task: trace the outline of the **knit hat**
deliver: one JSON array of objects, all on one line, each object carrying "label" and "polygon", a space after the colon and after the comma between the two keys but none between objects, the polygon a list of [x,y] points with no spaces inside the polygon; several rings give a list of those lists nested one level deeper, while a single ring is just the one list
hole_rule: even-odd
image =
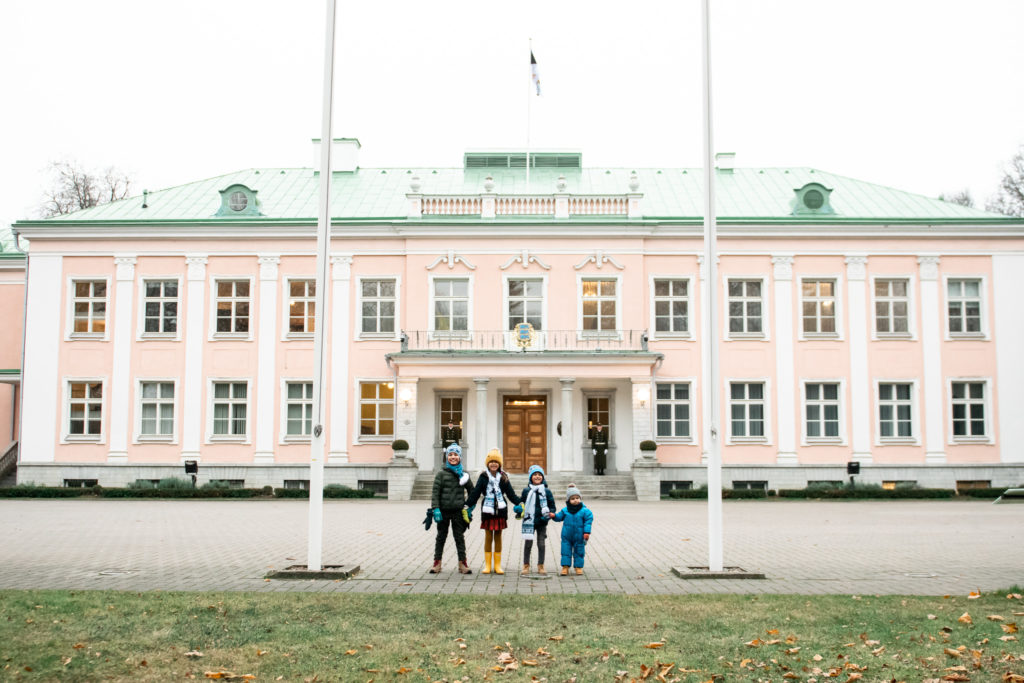
[{"label": "knit hat", "polygon": [[445,457],[447,458],[448,454],[453,452],[457,454],[461,460],[462,455],[462,451],[461,447],[457,444],[453,443],[448,446],[445,450]]},{"label": "knit hat", "polygon": [[542,483],[544,483],[545,473],[542,467],[538,465],[532,465],[528,471],[528,482],[532,484],[532,478],[533,474],[539,472],[542,477]]},{"label": "knit hat", "polygon": [[494,448],[489,451],[486,456],[485,461],[485,468],[490,462],[495,461],[499,464],[499,468],[503,467],[502,455],[498,449]]},{"label": "knit hat", "polygon": [[569,499],[574,496],[579,496],[582,502],[582,495],[579,489],[575,483],[570,483],[567,489],[566,498],[567,503]]}]

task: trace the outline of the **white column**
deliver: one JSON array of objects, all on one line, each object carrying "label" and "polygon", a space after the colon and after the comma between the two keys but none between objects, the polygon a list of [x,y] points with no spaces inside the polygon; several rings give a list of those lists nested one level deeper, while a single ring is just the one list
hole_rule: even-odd
[{"label": "white column", "polygon": [[560,419],[562,426],[562,433],[560,439],[559,459],[554,463],[550,469],[565,472],[582,471],[582,460],[577,467],[574,456],[574,447],[576,443],[574,426],[575,422],[572,418],[573,388],[576,378],[566,377],[558,379],[561,384],[561,394]]},{"label": "white column", "polygon": [[114,289],[113,354],[112,372],[109,390],[110,432],[108,462],[123,462],[127,460],[127,446],[130,429],[131,364],[133,296],[136,258],[132,255],[117,254],[114,258],[116,269],[116,284]]},{"label": "white column", "polygon": [[483,458],[490,447],[487,444],[487,391],[490,378],[474,378],[473,380],[476,386],[475,433],[473,446],[469,453],[464,453],[469,470],[474,471],[483,467]]},{"label": "white column", "polygon": [[278,275],[280,256],[272,254],[259,254],[259,295],[257,351],[258,365],[256,387],[256,420],[254,424],[255,438],[255,446],[254,463],[274,463],[274,440],[275,426],[279,423],[275,418],[275,398],[277,394],[276,377],[277,377],[276,360],[277,295],[279,287]]},{"label": "white column", "polygon": [[182,396],[182,460],[199,460],[203,428],[202,420],[205,395],[203,364],[206,267],[208,260],[205,255],[187,254],[185,260],[187,267],[187,279],[185,309],[185,371]]},{"label": "white column", "polygon": [[921,283],[921,335],[924,372],[920,400],[923,404],[925,417],[924,430],[927,464],[938,464],[947,462],[944,447],[944,413],[943,408],[945,392],[943,384],[941,350],[942,340],[938,269],[940,258],[936,255],[920,255],[918,260]]},{"label": "white column", "polygon": [[797,464],[796,444],[797,418],[795,403],[796,380],[794,371],[795,337],[793,306],[793,267],[794,258],[792,254],[782,254],[772,257],[773,267],[775,318],[776,380],[776,408],[778,441],[777,464]]},{"label": "white column", "polygon": [[1024,254],[997,254],[992,257],[993,280],[989,292],[994,297],[993,306],[982,309],[985,316],[992,311],[993,318],[988,325],[995,348],[997,371],[994,386],[987,386],[990,413],[988,425],[994,426],[993,416],[998,415],[999,432],[995,436],[1001,462],[1014,463],[1024,463],[1024,422],[1021,418],[1021,411],[1024,404],[1024,364],[1021,360],[1021,351],[1024,347],[1024,318],[1021,314],[1020,294],[1024,289]]},{"label": "white column", "polygon": [[28,262],[25,331],[24,360],[22,375],[22,397],[20,441],[20,461],[25,462],[54,462],[55,448],[59,436],[58,425],[66,418],[67,406],[62,404],[59,370],[60,345],[64,335],[60,327],[62,295],[66,286],[62,272],[62,258],[59,254],[29,253]]},{"label": "white column", "polygon": [[[633,433],[630,442],[631,452],[617,452],[616,457],[616,469],[620,472],[628,470],[633,462],[641,455],[639,443],[644,440],[652,439],[651,418],[655,396],[650,377],[632,377],[631,382],[632,426]],[[623,444],[622,440],[616,439],[617,443]]]},{"label": "white column", "polygon": [[851,418],[850,433],[852,448],[851,459],[863,463],[872,463],[871,440],[874,431],[871,412],[871,379],[869,375],[868,356],[869,325],[871,319],[868,309],[866,268],[867,256],[863,254],[849,254],[845,259],[847,270],[847,287],[849,295],[850,377],[850,412]]},{"label": "white column", "polygon": [[[331,327],[330,342],[331,350],[329,384],[329,430],[330,442],[327,463],[348,463],[349,376],[350,320],[358,317],[359,313],[350,305],[351,273],[352,256],[348,254],[331,256],[332,271],[331,314]],[[408,438],[411,448],[416,441]]]}]

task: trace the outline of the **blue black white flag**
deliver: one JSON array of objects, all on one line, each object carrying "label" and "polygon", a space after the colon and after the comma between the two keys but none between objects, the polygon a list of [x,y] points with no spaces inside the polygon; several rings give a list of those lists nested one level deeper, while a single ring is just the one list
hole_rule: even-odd
[{"label": "blue black white flag", "polygon": [[541,93],[538,67],[537,62],[531,50],[530,56],[531,62],[531,79],[536,89],[536,95],[540,95]]}]

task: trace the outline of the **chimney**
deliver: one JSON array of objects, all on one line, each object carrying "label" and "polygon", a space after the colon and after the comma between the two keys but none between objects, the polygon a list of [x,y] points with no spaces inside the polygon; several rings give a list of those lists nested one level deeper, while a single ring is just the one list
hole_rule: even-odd
[{"label": "chimney", "polygon": [[719,171],[725,173],[732,173],[735,168],[735,160],[736,154],[733,152],[721,152],[715,154],[716,168]]},{"label": "chimney", "polygon": [[[357,138],[332,138],[331,168],[332,172],[343,172],[354,173],[358,168],[358,153],[361,145]],[[321,138],[313,138],[314,154],[313,168],[315,173],[320,170],[321,158]]]}]

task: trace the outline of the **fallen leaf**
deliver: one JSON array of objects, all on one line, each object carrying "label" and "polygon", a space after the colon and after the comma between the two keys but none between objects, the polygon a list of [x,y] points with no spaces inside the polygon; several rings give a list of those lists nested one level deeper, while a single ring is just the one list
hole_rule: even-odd
[{"label": "fallen leaf", "polygon": [[557,641],[562,641],[565,637],[561,635],[556,635],[558,636],[553,636],[548,639],[549,640],[559,642]]},{"label": "fallen leaf", "polygon": [[780,632],[779,631],[776,627],[776,629],[770,629],[765,632],[769,635],[776,635]]},{"label": "fallen leaf", "polygon": [[753,661],[753,660],[749,658],[745,658],[743,659],[742,659],[739,665],[742,668],[746,668],[747,665]]},{"label": "fallen leaf", "polygon": [[876,656],[880,656],[885,650],[887,646],[882,646],[878,648],[873,650],[872,651],[872,655]]},{"label": "fallen leaf", "polygon": [[71,657],[63,657],[62,660],[62,666],[66,666],[71,663],[72,659]]},{"label": "fallen leaf", "polygon": [[346,650],[344,654],[348,656],[352,656],[357,654],[359,650],[353,649],[348,649],[350,650]]},{"label": "fallen leaf", "polygon": [[933,620],[937,619],[937,616],[933,614],[928,614],[927,617],[929,620]]},{"label": "fallen leaf", "polygon": [[526,666],[537,666],[538,662],[535,660],[524,660],[523,659],[522,664]]},{"label": "fallen leaf", "polygon": [[404,666],[399,668],[396,672],[397,673],[403,675],[410,672],[412,669]]},{"label": "fallen leaf", "polygon": [[761,641],[758,637],[752,640],[745,643],[744,644],[749,647],[758,647],[763,644],[764,641]]},{"label": "fallen leaf", "polygon": [[661,642],[650,642],[644,646],[644,648],[651,649],[655,649],[663,647],[665,643]]},{"label": "fallen leaf", "polygon": [[981,597],[981,593],[979,588],[979,590],[969,592],[969,593],[967,597],[969,599],[977,599]]},{"label": "fallen leaf", "polygon": [[859,679],[863,678],[863,675],[859,673],[851,673],[845,683],[850,683]]},{"label": "fallen leaf", "polygon": [[785,653],[791,655],[797,654],[800,650],[802,648],[798,647],[792,647],[794,648],[789,648],[785,650]]},{"label": "fallen leaf", "polygon": [[77,643],[73,645],[74,650],[75,649],[82,649],[86,646],[82,643]]},{"label": "fallen leaf", "polygon": [[268,651],[264,650],[257,649],[255,654],[259,657],[264,655],[268,653]]},{"label": "fallen leaf", "polygon": [[1018,628],[1016,622],[1010,622],[1005,624],[1000,624],[1002,630],[1006,633],[1018,633]]},{"label": "fallen leaf", "polygon": [[1018,637],[1011,635],[1007,635],[999,638],[999,640],[1006,642],[1012,641],[1016,641]]},{"label": "fallen leaf", "polygon": [[994,615],[988,615],[986,618],[991,621],[1002,621],[1006,620],[1000,615],[996,615],[992,614]]},{"label": "fallen leaf", "polygon": [[951,673],[941,677],[942,678],[939,680],[946,681],[962,682],[971,681],[970,677],[963,673]]},{"label": "fallen leaf", "polygon": [[973,621],[969,613],[966,612],[958,618],[959,622],[967,624],[973,624]]},{"label": "fallen leaf", "polygon": [[959,658],[963,655],[957,650],[949,648],[944,648],[944,654],[950,657]]}]

